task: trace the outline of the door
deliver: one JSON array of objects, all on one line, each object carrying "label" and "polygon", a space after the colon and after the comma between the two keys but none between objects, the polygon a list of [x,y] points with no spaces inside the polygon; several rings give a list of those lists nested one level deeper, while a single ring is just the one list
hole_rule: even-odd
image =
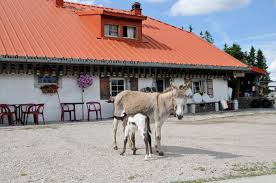
[{"label": "door", "polygon": [[164,80],[163,79],[159,79],[157,80],[156,81],[156,85],[158,93],[159,92],[163,92],[164,90]]}]

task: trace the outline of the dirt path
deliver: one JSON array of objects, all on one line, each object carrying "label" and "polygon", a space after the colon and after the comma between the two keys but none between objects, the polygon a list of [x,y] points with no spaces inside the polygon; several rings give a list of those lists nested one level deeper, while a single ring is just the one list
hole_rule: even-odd
[{"label": "dirt path", "polygon": [[[276,161],[276,115],[270,114],[261,114],[253,116],[243,116],[203,121],[194,123],[184,122],[166,122],[163,128],[162,139],[165,154],[164,158],[155,156],[151,161],[144,161],[144,147],[141,138],[137,136],[138,155],[134,157],[128,149],[126,156],[123,157],[119,155],[119,151],[112,151],[111,134],[112,125],[111,121],[99,123],[90,123],[60,124],[35,127],[31,126],[23,127],[14,127],[0,128],[0,182],[140,182],[166,182],[223,176],[235,173],[233,169],[237,166],[241,166],[246,163],[263,162],[271,163]],[[119,147],[122,147],[122,132],[120,128],[118,137],[119,143]]]}]

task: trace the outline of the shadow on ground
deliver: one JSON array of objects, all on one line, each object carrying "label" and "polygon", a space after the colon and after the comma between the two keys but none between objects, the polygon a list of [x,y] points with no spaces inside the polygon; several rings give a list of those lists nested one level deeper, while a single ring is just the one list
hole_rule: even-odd
[{"label": "shadow on ground", "polygon": [[241,155],[234,154],[230,153],[214,151],[207,150],[194,148],[190,148],[177,146],[162,146],[163,149],[165,154],[165,157],[181,157],[187,155],[199,154],[211,156],[215,157],[215,159],[227,159],[241,157]]}]

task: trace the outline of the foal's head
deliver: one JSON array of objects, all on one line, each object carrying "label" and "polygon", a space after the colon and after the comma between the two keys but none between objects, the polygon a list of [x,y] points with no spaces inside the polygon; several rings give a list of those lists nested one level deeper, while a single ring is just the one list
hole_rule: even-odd
[{"label": "foal's head", "polygon": [[190,82],[188,82],[188,83],[184,85],[180,85],[179,87],[173,87],[173,96],[174,102],[176,109],[176,115],[179,120],[181,120],[183,118],[184,112],[184,108],[188,98],[191,97],[190,92]]}]

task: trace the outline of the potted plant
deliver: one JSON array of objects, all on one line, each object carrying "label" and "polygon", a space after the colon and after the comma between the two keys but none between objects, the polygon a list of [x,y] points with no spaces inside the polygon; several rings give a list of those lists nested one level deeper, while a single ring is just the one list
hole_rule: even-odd
[{"label": "potted plant", "polygon": [[58,92],[58,87],[59,89],[58,85],[52,84],[50,85],[44,85],[40,87],[41,90],[43,94],[54,94]]}]

